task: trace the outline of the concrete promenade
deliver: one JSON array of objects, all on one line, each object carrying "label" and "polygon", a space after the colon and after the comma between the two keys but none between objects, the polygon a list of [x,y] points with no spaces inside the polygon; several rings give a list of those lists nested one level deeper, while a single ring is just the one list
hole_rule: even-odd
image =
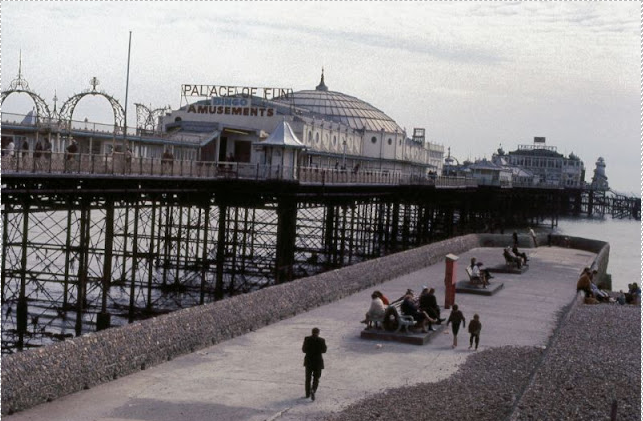
[{"label": "concrete promenade", "polygon": [[[397,299],[408,287],[419,293],[422,285],[434,286],[440,305],[444,302],[444,261],[421,270],[391,280],[386,283],[230,340],[114,381],[2,418],[11,421],[35,420],[100,421],[240,420],[293,420],[320,419],[372,394],[391,388],[441,380],[452,375],[470,354],[466,329],[461,329],[458,349],[452,350],[450,329],[436,335],[424,346],[363,340],[359,336],[364,325],[359,323],[368,307],[372,290],[379,289],[390,299]],[[590,265],[595,255],[581,250],[550,247],[525,250],[530,256],[530,268],[525,274],[496,274],[492,281],[504,283],[504,288],[492,297],[459,293],[455,298],[469,323],[474,313],[478,313],[482,322],[481,349],[508,345],[523,346],[545,346],[557,324],[559,312],[574,300],[576,280],[581,269]],[[304,398],[302,341],[314,326],[318,326],[327,343],[326,365],[315,402]],[[490,267],[504,262],[501,248],[477,248],[461,255],[458,264],[458,279],[465,279],[464,267],[473,255]],[[449,310],[443,310],[443,317],[448,317]]]}]

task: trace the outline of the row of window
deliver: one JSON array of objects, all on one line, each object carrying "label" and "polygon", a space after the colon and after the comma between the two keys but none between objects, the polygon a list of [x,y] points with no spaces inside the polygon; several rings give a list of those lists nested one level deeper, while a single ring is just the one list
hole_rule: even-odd
[{"label": "row of window", "polygon": [[566,167],[580,167],[580,161],[570,161],[559,159],[554,160],[552,159],[539,158],[523,157],[511,157],[511,163],[515,165],[526,167],[554,168],[560,168],[564,165]]}]

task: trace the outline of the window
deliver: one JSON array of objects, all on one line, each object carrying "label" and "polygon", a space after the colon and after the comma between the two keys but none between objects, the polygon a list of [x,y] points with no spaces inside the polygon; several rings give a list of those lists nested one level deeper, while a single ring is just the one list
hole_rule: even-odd
[{"label": "window", "polygon": [[371,141],[374,145],[375,144],[377,143],[377,139],[374,135],[371,139]]},{"label": "window", "polygon": [[392,145],[392,138],[389,138],[388,141],[388,145]]},{"label": "window", "polygon": [[316,143],[318,144],[320,140],[320,138],[319,133],[316,133],[315,140]]},{"label": "window", "polygon": [[335,136],[333,136],[333,145],[336,145],[337,143],[337,137]]}]

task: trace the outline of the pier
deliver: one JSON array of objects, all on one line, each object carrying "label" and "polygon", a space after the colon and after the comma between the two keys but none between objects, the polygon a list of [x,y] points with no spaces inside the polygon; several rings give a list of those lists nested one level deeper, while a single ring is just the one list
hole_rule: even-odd
[{"label": "pier", "polygon": [[393,175],[382,172],[357,172],[300,168],[296,180],[281,179],[282,169],[237,164],[224,170],[212,165],[208,169],[192,161],[175,161],[170,171],[158,160],[138,158],[127,167],[113,156],[79,155],[70,164],[61,153],[41,161],[3,157],[2,215],[3,219],[2,279],[3,353],[40,346],[109,327],[122,325],[177,309],[199,305],[472,232],[501,231],[506,227],[530,224],[555,226],[560,215],[588,212],[599,202],[604,213],[605,200],[596,200],[600,192],[556,188],[475,186],[468,179],[453,177],[418,178],[410,174]]}]

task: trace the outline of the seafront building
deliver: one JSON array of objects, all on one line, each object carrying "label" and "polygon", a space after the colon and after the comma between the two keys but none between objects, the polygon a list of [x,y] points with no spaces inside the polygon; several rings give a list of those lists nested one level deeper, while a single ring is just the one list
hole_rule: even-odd
[{"label": "seafront building", "polygon": [[585,167],[580,158],[572,153],[567,157],[557,152],[557,146],[546,145],[546,137],[534,137],[533,144],[519,145],[518,149],[506,153],[500,148],[491,161],[506,167],[518,167],[533,174],[533,180],[535,184],[567,187],[572,188],[579,188],[583,186],[585,177]]},{"label": "seafront building", "polygon": [[[515,151],[505,152],[501,147],[492,156],[491,160],[483,159],[472,162],[467,160],[461,164],[449,152],[446,158],[443,171],[444,175],[469,177],[475,179],[478,185],[490,185],[507,187],[512,186],[539,186],[573,188],[583,188],[585,184],[585,169],[583,161],[572,153],[567,157],[557,152],[556,146],[546,145],[545,137],[535,137],[532,145],[519,145]],[[593,185],[606,187],[605,165],[603,159],[599,158],[594,178]]]}]

